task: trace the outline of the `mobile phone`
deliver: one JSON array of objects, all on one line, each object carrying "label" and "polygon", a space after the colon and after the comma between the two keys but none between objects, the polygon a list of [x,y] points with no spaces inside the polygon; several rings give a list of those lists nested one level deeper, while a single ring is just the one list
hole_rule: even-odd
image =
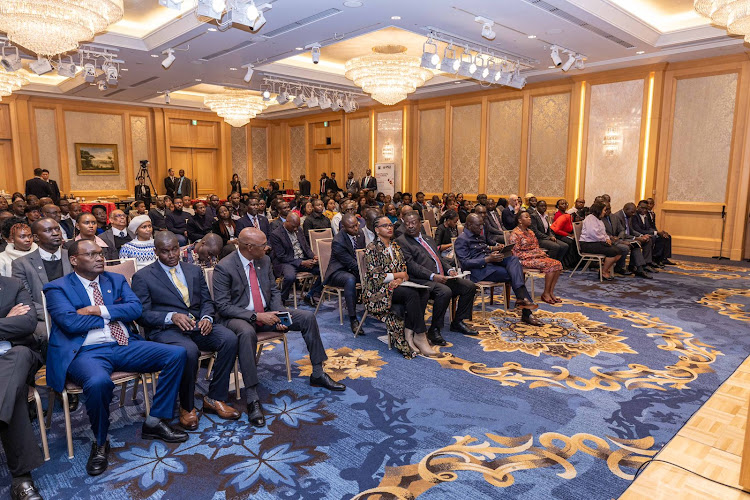
[{"label": "mobile phone", "polygon": [[288,328],[292,325],[292,321],[291,314],[288,312],[279,312],[281,313],[276,313],[277,317],[280,319],[280,323]]}]

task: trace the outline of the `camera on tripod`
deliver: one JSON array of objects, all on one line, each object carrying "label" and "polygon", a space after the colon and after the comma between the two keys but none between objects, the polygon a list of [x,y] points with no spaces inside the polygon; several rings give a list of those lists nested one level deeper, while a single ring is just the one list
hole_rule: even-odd
[{"label": "camera on tripod", "polygon": [[136,175],[136,183],[141,179],[143,179],[144,183],[146,182],[150,185],[154,195],[157,195],[156,189],[152,181],[151,177],[149,173],[149,168],[150,164],[148,159],[144,159],[139,161],[140,167]]},{"label": "camera on tripod", "polygon": [[140,160],[140,168],[141,170],[145,170],[148,169],[149,165],[149,160]]}]

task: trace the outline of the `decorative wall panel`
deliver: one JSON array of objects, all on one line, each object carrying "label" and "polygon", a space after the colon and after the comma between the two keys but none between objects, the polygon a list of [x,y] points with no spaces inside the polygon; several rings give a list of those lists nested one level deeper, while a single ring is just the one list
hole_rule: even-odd
[{"label": "decorative wall panel", "polygon": [[634,80],[621,82],[591,86],[591,93],[584,193],[587,202],[591,203],[596,196],[606,193],[610,195],[612,210],[617,212],[625,203],[634,201],[637,187],[637,178],[644,85],[644,80]]},{"label": "decorative wall panel", "polygon": [[539,197],[564,197],[566,172],[570,106],[570,94],[566,93],[533,97],[532,101],[531,122],[527,190]]},{"label": "decorative wall panel", "polygon": [[50,178],[56,180],[58,185],[62,190],[58,151],[58,146],[55,119],[55,110],[51,109],[42,109],[36,108],[35,113],[37,143],[39,162],[38,167],[49,170],[50,174]]},{"label": "decorative wall panel", "polygon": [[493,102],[489,103],[489,126],[487,138],[488,150],[487,162],[486,193],[491,194],[508,195],[519,191],[520,181],[523,99],[518,99]]},{"label": "decorative wall panel", "polygon": [[[80,191],[91,190],[101,192],[127,189],[127,169],[125,164],[126,152],[124,147],[123,130],[123,119],[122,115],[65,111],[64,116],[68,154],[68,167],[70,175],[71,185],[69,190],[75,194]],[[75,143],[112,144],[118,145],[119,174],[111,175],[78,175],[77,171],[75,153]]]},{"label": "decorative wall panel", "polygon": [[481,104],[454,107],[452,111],[453,115],[452,124],[451,174],[451,191],[466,193],[477,193],[479,188],[480,135],[481,129]]},{"label": "decorative wall panel", "polygon": [[349,120],[349,141],[348,145],[349,161],[349,169],[354,172],[355,179],[360,179],[364,177],[368,168],[370,168],[370,134],[369,123],[370,121],[368,117],[362,117]]},{"label": "decorative wall panel", "polygon": [[238,174],[242,187],[243,192],[249,191],[252,187],[249,182],[248,173],[247,146],[247,126],[241,127],[231,127],[231,148],[232,174]]},{"label": "decorative wall panel", "polygon": [[253,176],[252,183],[254,185],[265,182],[268,178],[268,158],[267,135],[267,128],[251,127],[251,144],[252,166],[252,172]]},{"label": "decorative wall panel", "polygon": [[418,171],[418,190],[430,193],[440,193],[444,192],[445,140],[445,120],[446,112],[444,108],[419,111],[419,132]]},{"label": "decorative wall panel", "polygon": [[292,184],[296,188],[298,185],[300,175],[306,174],[306,157],[305,134],[305,125],[290,127],[290,173]]},{"label": "decorative wall panel", "polygon": [[137,174],[140,160],[144,160],[149,159],[148,128],[146,116],[130,116],[131,138],[131,143],[133,162],[133,167]]},{"label": "decorative wall panel", "polygon": [[667,199],[673,201],[708,202],[722,203],[726,201],[726,186],[729,166],[737,84],[737,73],[677,80],[676,89]]},{"label": "decorative wall panel", "polygon": [[[394,191],[402,191],[401,177],[402,175],[402,152],[403,148],[402,131],[402,110],[387,112],[377,114],[377,127],[376,158],[378,163],[386,162],[395,164],[395,173],[394,178],[395,182]],[[394,155],[393,159],[386,159],[383,155],[383,147],[388,143],[393,146]]]}]

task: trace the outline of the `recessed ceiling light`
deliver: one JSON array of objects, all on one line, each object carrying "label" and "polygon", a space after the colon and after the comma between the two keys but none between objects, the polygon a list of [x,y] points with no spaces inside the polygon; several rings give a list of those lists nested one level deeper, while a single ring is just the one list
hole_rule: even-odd
[{"label": "recessed ceiling light", "polygon": [[548,69],[554,69],[557,67],[553,66],[548,66]]},{"label": "recessed ceiling light", "polygon": [[230,71],[236,71],[239,69],[235,67],[230,67],[230,69],[229,67]]},{"label": "recessed ceiling light", "polygon": [[300,51],[304,50],[304,48],[302,47],[295,47],[295,50]]},{"label": "recessed ceiling light", "polygon": [[528,35],[528,38],[531,39],[535,39],[538,37],[535,35]]},{"label": "recessed ceiling light", "polygon": [[644,51],[640,50],[642,51],[637,51],[636,54],[639,55],[643,54],[646,52]]},{"label": "recessed ceiling light", "polygon": [[161,57],[157,54],[151,54],[150,56],[153,58],[156,58]]},{"label": "recessed ceiling light", "polygon": [[457,80],[452,83],[457,84],[463,83],[459,80]]},{"label": "recessed ceiling light", "polygon": [[195,79],[196,82],[202,82],[202,79]]},{"label": "recessed ceiling light", "polygon": [[401,17],[399,16],[391,16],[391,20],[401,20]]},{"label": "recessed ceiling light", "polygon": [[128,70],[128,68],[121,68],[120,71],[124,71],[127,72]]},{"label": "recessed ceiling light", "polygon": [[210,32],[216,32],[217,30],[217,28],[215,28],[211,27],[213,28],[208,28],[207,31]]},{"label": "recessed ceiling light", "polygon": [[343,2],[344,7],[355,8],[363,6],[363,2],[358,0],[348,0]]}]

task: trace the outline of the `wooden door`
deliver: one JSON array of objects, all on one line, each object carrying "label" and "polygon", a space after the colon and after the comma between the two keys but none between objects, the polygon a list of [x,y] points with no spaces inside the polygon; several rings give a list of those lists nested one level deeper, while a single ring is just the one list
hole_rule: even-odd
[{"label": "wooden door", "polygon": [[310,179],[314,187],[313,192],[320,192],[320,177],[323,172],[330,173],[330,158],[327,150],[316,150],[314,158],[314,178]]},{"label": "wooden door", "polygon": [[11,187],[16,185],[15,178],[15,172],[13,163],[12,146],[12,141],[0,140],[0,189],[4,189],[9,192],[13,192],[15,190]]},{"label": "wooden door", "polygon": [[178,176],[180,170],[185,170],[185,174],[187,177],[192,179],[192,151],[188,148],[170,148],[170,166],[174,171],[176,176]]},{"label": "wooden door", "polygon": [[194,183],[194,189],[198,185],[194,192],[197,196],[204,196],[216,193],[218,189],[217,182],[217,157],[216,150],[212,149],[192,149],[192,179]]}]

